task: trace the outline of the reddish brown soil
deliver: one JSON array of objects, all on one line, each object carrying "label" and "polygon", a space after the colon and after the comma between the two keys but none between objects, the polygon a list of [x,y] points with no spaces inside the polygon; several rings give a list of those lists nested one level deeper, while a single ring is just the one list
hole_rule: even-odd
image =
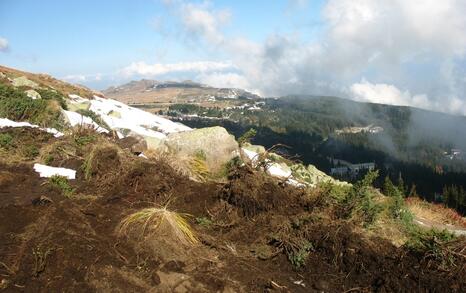
[{"label": "reddish brown soil", "polygon": [[[10,165],[4,157],[0,166],[0,287],[6,292],[373,292],[464,292],[466,267],[463,262],[448,270],[440,270],[438,261],[394,246],[384,239],[367,239],[354,231],[352,224],[339,219],[317,204],[304,200],[305,194],[302,190],[284,186],[275,180],[257,173],[242,169],[232,173],[226,184],[192,182],[178,175],[164,161],[150,162],[140,158],[123,159],[107,150],[90,181],[84,180],[82,174],[70,183],[77,189],[75,198],[66,198],[59,191],[51,189],[32,169],[32,162]],[[147,206],[168,204],[170,209],[193,215],[190,221],[202,241],[199,245],[188,248],[164,239],[132,238],[118,236],[115,229],[125,215]],[[298,270],[292,267],[286,252],[296,252],[303,242],[313,243],[303,264]],[[209,218],[213,223],[199,225],[201,218]],[[44,195],[50,200],[34,200]]]}]

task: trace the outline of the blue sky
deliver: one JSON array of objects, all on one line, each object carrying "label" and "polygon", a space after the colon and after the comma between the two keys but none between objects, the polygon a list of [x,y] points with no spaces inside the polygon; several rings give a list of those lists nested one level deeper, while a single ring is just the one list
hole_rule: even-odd
[{"label": "blue sky", "polygon": [[[0,5],[0,36],[8,40],[10,52],[0,55],[1,64],[34,72],[45,72],[61,77],[72,75],[101,73],[110,75],[119,69],[135,61],[166,63],[173,63],[186,61],[217,60],[225,58],[221,53],[202,50],[194,44],[187,44],[185,40],[177,41],[177,37],[169,37],[165,34],[178,34],[172,15],[162,1],[139,0],[69,1],[47,0],[40,1],[30,0],[1,0]],[[300,12],[300,18],[290,13],[293,8],[287,1],[216,1],[210,3],[210,8],[233,7],[235,12],[231,25],[226,26],[226,34],[242,34],[256,41],[261,41],[269,34],[275,31],[292,31],[294,27],[318,21],[319,15],[318,10],[306,5],[304,10],[310,13]],[[158,23],[162,22],[167,31],[161,32]],[[268,13],[262,13],[265,6]],[[306,19],[311,14],[313,19]]]},{"label": "blue sky", "polygon": [[53,76],[99,89],[140,78],[181,80],[190,79],[216,86],[241,87],[266,96],[276,96],[290,94],[316,94],[337,95],[357,100],[414,106],[454,113],[466,114],[466,0],[425,0],[421,2],[412,0],[306,0],[248,1],[132,0],[69,1],[47,0],[0,0],[0,64],[28,71],[49,73]]}]

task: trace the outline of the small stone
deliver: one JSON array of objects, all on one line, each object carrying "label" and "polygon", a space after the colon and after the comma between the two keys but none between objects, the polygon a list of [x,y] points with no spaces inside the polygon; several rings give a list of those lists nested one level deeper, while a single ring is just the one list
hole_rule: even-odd
[{"label": "small stone", "polygon": [[35,206],[44,206],[53,203],[53,200],[46,196],[41,196],[32,200],[32,204]]},{"label": "small stone", "polygon": [[154,285],[159,285],[161,282],[160,277],[157,272],[155,272],[151,275],[151,279]]}]

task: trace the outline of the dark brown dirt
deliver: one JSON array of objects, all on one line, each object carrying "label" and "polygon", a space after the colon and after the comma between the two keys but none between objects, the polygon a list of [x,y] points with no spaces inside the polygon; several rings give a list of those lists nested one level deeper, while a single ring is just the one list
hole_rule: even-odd
[{"label": "dark brown dirt", "polygon": [[[0,158],[0,288],[7,292],[464,292],[466,264],[460,263],[448,270],[441,270],[436,260],[393,245],[386,240],[375,238],[369,239],[356,232],[352,224],[339,219],[320,206],[310,209],[309,205],[313,201],[302,201],[307,194],[302,190],[283,185],[276,180],[253,171],[240,169],[233,173],[226,184],[193,182],[175,173],[164,161],[150,162],[126,153],[122,156],[119,149],[116,155],[110,151],[101,155],[106,160],[96,170],[95,176],[87,181],[80,175],[70,183],[78,190],[71,200],[50,189],[32,169],[32,162],[9,164],[7,158]],[[159,239],[119,237],[115,232],[117,225],[128,213],[154,205],[168,205],[170,209],[193,215],[190,221],[201,240],[201,244],[188,248]],[[289,259],[300,262],[300,268],[293,267]],[[300,252],[304,252],[301,263]]]}]

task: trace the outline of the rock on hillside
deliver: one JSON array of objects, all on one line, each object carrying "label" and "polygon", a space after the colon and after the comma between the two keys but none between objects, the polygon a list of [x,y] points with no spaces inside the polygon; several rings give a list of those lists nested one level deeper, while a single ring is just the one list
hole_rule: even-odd
[{"label": "rock on hillside", "polygon": [[203,128],[185,132],[181,132],[169,134],[165,142],[168,149],[180,155],[193,156],[200,153],[205,156],[207,164],[212,171],[217,171],[227,162],[237,155],[238,145],[233,135],[229,134],[224,128],[216,126],[218,127]]}]

